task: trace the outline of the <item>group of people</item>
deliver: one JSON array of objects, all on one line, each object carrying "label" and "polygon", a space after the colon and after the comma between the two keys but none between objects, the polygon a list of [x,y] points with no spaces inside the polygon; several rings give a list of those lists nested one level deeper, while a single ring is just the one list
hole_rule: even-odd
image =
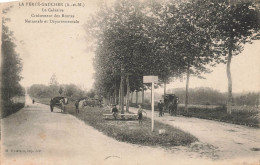
[{"label": "group of people", "polygon": [[[147,113],[142,109],[141,105],[138,105],[138,107],[139,107],[137,112],[139,123],[139,125],[141,125],[143,120],[143,114],[144,112],[147,116]],[[112,111],[112,115],[113,115],[115,119],[117,119],[118,113],[119,111],[116,106],[117,105],[113,105]]]},{"label": "group of people", "polygon": [[[176,117],[177,113],[178,101],[178,97],[174,97],[174,99],[168,103],[169,104],[165,106],[163,102],[162,101],[161,99],[158,104],[159,113],[159,117],[162,117],[164,114],[164,108],[168,108],[169,112],[169,113],[171,116],[175,115]],[[139,125],[141,125],[143,120],[143,113],[148,114],[142,109],[141,105],[138,105],[138,109],[137,113],[139,122]],[[115,106],[117,105],[113,105],[112,111],[112,115],[113,115],[116,120],[117,118],[119,111],[117,107]]]}]

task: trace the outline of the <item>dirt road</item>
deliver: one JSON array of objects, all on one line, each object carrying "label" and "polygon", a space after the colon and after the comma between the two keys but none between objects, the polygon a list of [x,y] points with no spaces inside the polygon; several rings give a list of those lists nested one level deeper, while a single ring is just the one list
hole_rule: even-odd
[{"label": "dirt road", "polygon": [[[195,118],[191,118],[179,116],[170,116],[167,112],[163,117],[159,117],[158,112],[155,112],[155,120],[171,125],[184,131],[190,133],[198,138],[200,142],[209,144],[215,147],[215,154],[218,159],[226,160],[231,159],[235,159],[254,160],[260,162],[260,151],[256,151],[260,149],[260,129],[247,127],[248,126],[243,126],[232,124],[220,122]],[[151,116],[151,111],[146,110],[147,114],[147,118]],[[137,108],[131,108],[130,111],[137,113]]]},{"label": "dirt road", "polygon": [[[233,160],[233,162],[228,162],[225,160],[212,160],[210,157],[204,156],[202,147],[198,150],[194,149],[193,147],[201,143],[197,143],[190,147],[175,147],[170,150],[166,150],[159,147],[147,147],[120,142],[106,136],[71,115],[60,113],[60,110],[56,109],[51,113],[48,106],[36,103],[37,104],[30,104],[31,100],[27,97],[28,103],[25,108],[1,121],[2,127],[2,164],[5,165],[63,165],[81,165],[124,164],[138,165],[149,164],[190,164],[230,164],[236,162],[242,164],[245,160]],[[246,162],[250,163],[251,161],[247,160]]]}]

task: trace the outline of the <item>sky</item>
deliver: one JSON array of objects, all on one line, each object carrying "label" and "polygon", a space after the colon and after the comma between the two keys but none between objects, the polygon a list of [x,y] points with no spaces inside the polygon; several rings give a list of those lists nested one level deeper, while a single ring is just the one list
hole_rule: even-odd
[{"label": "sky", "polygon": [[[33,84],[48,84],[52,75],[55,74],[59,83],[64,84],[73,83],[80,86],[85,89],[92,89],[94,81],[93,76],[94,72],[93,64],[94,52],[88,50],[84,26],[87,22],[88,17],[97,10],[100,2],[92,0],[75,1],[84,3],[84,7],[54,7],[56,9],[63,9],[65,14],[74,15],[79,24],[47,24],[25,23],[25,19],[38,19],[36,18],[32,18],[31,15],[44,14],[42,11],[42,7],[19,6],[19,2],[13,2],[13,7],[7,15],[11,20],[8,24],[9,28],[13,31],[16,39],[17,48],[16,49],[23,61],[23,69],[22,74],[23,78],[21,82],[23,86],[27,87]],[[233,82],[233,92],[260,91],[260,41],[256,41],[252,44],[246,44],[243,52],[237,56],[233,57],[231,65],[231,69]],[[209,87],[223,92],[227,91],[227,86],[226,67],[223,63],[213,68],[211,68],[213,72],[203,76],[207,79],[202,80],[194,77],[190,78],[190,87]],[[185,78],[183,81],[177,80],[167,85],[167,89],[185,87]],[[63,13],[52,12],[48,12],[48,14],[61,14]],[[65,3],[70,1],[61,1]],[[44,7],[48,9],[53,7]],[[162,91],[162,89],[158,89],[158,91]]]}]

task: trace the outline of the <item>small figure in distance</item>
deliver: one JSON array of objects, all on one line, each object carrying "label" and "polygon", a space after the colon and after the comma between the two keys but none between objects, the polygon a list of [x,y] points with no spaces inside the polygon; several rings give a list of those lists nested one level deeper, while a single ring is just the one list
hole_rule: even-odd
[{"label": "small figure in distance", "polygon": [[174,110],[174,105],[171,101],[168,106],[169,112],[171,116],[173,116]]},{"label": "small figure in distance", "polygon": [[140,104],[139,103],[138,114],[139,125],[142,124],[143,119],[143,115],[142,112],[144,112],[147,116],[147,113],[142,109]]},{"label": "small figure in distance", "polygon": [[54,108],[53,102],[53,98],[51,98],[50,103],[50,107],[52,113]]},{"label": "small figure in distance", "polygon": [[162,117],[163,113],[163,104],[161,99],[158,104],[159,113],[159,117]]},{"label": "small figure in distance", "polygon": [[32,102],[34,105],[35,100],[33,98]]},{"label": "small figure in distance", "polygon": [[174,101],[174,111],[175,117],[177,114],[178,107],[179,99],[177,96]]},{"label": "small figure in distance", "polygon": [[76,111],[76,113],[79,113],[79,101],[78,99],[75,103]]},{"label": "small figure in distance", "polygon": [[118,114],[118,110],[115,104],[114,106],[113,104],[112,113],[116,121]]}]

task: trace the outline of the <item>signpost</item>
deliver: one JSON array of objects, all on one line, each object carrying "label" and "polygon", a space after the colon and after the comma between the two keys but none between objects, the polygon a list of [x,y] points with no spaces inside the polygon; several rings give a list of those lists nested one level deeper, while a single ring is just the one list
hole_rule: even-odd
[{"label": "signpost", "polygon": [[158,83],[158,76],[144,76],[143,79],[143,83],[152,83],[152,99],[151,104],[152,114],[151,118],[152,122],[151,130],[153,133],[154,129],[154,83]]}]

